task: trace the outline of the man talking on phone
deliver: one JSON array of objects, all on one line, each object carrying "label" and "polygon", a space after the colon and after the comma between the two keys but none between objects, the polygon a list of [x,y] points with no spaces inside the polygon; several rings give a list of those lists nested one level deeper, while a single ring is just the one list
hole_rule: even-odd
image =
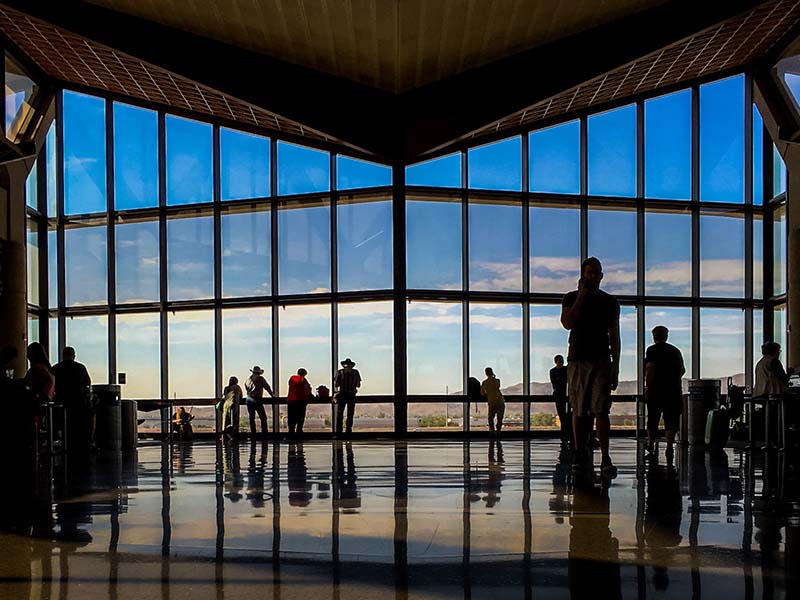
[{"label": "man talking on phone", "polygon": [[573,427],[575,447],[573,469],[582,470],[590,466],[591,462],[587,447],[587,440],[595,424],[602,454],[601,471],[607,477],[614,477],[617,472],[609,453],[611,392],[618,387],[620,348],[620,306],[616,298],[599,289],[603,276],[601,262],[594,256],[583,261],[577,290],[567,293],[562,302],[561,322],[564,328],[569,330],[568,373],[569,399],[573,413]]}]

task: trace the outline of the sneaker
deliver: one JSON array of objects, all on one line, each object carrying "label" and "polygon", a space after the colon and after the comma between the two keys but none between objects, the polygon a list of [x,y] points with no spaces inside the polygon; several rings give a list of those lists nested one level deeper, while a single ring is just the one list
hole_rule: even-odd
[{"label": "sneaker", "polygon": [[617,476],[618,470],[613,464],[610,457],[604,457],[601,464],[601,470],[603,475],[608,478],[613,478]]}]

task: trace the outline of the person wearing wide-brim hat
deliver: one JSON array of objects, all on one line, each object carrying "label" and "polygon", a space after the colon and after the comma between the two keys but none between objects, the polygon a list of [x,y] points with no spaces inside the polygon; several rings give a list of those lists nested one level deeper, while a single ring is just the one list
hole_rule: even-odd
[{"label": "person wearing wide-brim hat", "polygon": [[265,390],[270,396],[274,396],[273,391],[266,379],[263,377],[264,371],[260,366],[256,365],[250,370],[252,374],[247,380],[245,384],[245,388],[247,392],[246,405],[248,410],[251,434],[256,435],[256,426],[255,417],[257,413],[261,422],[261,428],[262,434],[266,434],[268,430],[266,413],[264,407],[264,394]]},{"label": "person wearing wide-brim hat", "polygon": [[336,428],[334,432],[339,434],[343,433],[344,412],[347,407],[347,417],[345,425],[345,432],[349,434],[352,430],[353,421],[356,401],[356,395],[361,385],[361,376],[358,370],[354,369],[356,363],[349,358],[347,358],[340,362],[342,367],[337,373],[334,383],[334,387],[337,392]]}]

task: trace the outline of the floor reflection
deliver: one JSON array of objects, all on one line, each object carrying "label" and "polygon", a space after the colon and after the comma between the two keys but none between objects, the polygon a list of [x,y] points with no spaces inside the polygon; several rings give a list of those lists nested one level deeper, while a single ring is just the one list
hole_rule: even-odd
[{"label": "floor reflection", "polygon": [[800,487],[797,476],[781,455],[682,448],[673,462],[644,462],[643,448],[631,440],[615,440],[613,451],[621,473],[613,482],[601,477],[598,469],[575,477],[570,467],[571,457],[556,441],[495,439],[484,441],[354,441],[274,443],[266,440],[153,444],[133,452],[102,454],[79,460],[41,461],[33,476],[24,459],[10,467],[12,485],[2,495],[0,542],[5,560],[0,561],[0,598],[224,598],[303,597],[360,598],[392,593],[398,598],[454,598],[501,597],[638,598],[796,598],[799,591],[796,565],[800,551]]}]

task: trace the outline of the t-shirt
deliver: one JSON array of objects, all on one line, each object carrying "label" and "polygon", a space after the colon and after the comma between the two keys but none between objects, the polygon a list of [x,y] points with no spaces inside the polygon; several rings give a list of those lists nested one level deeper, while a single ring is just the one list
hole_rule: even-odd
[{"label": "t-shirt", "polygon": [[650,365],[652,372],[647,391],[647,399],[660,399],[680,401],[682,397],[682,386],[681,379],[685,372],[685,367],[682,355],[678,348],[668,343],[664,342],[654,344],[648,347],[645,354],[645,369]]},{"label": "t-shirt", "polygon": [[265,378],[261,375],[251,375],[246,382],[245,386],[250,398],[258,400],[263,398],[265,390],[272,396],[272,390]]},{"label": "t-shirt", "polygon": [[291,402],[298,401],[304,402],[308,400],[311,393],[311,386],[304,376],[296,374],[290,377],[288,383],[289,391],[288,389],[287,401]]},{"label": "t-shirt", "polygon": [[[570,331],[568,361],[588,361],[607,360],[611,357],[610,336],[609,331],[619,319],[620,311],[620,306],[617,299],[601,290],[587,294],[584,298],[577,321]],[[572,291],[564,296],[562,307],[567,308],[572,307],[577,298],[578,291]]]},{"label": "t-shirt", "polygon": [[567,397],[567,385],[568,381],[567,368],[563,366],[561,367],[553,367],[549,373],[554,396],[563,397]]},{"label": "t-shirt", "polygon": [[57,400],[66,404],[82,403],[87,391],[86,388],[91,385],[91,380],[87,370],[83,364],[73,360],[65,360],[60,362],[53,367],[53,372],[55,376],[55,393]]}]

